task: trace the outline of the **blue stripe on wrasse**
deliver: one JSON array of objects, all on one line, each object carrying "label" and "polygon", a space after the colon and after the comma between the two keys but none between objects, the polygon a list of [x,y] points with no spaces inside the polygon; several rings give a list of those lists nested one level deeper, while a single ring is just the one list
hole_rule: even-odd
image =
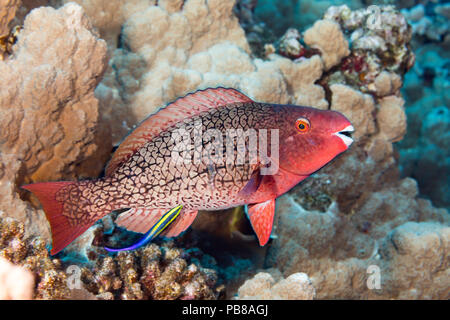
[{"label": "blue stripe on wrasse", "polygon": [[153,225],[149,231],[137,242],[129,247],[121,248],[116,248],[104,247],[106,251],[113,252],[117,252],[122,251],[133,250],[144,246],[159,235],[162,231],[174,221],[179,215],[182,208],[182,204],[165,213],[158,221],[155,225]]}]

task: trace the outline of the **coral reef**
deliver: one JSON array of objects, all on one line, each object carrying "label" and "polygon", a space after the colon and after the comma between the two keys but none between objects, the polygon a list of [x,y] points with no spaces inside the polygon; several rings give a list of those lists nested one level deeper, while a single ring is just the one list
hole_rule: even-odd
[{"label": "coral reef", "polygon": [[[411,274],[425,274],[435,286],[417,285],[417,290],[411,291],[412,283],[420,282],[420,277],[412,278],[408,274],[393,273],[392,269],[404,264],[409,265],[416,254],[424,259],[420,254],[421,247],[411,244],[411,251],[406,255],[389,255],[381,249],[389,243],[390,235],[416,225],[438,235],[442,242],[448,242],[447,229],[449,219],[447,211],[433,208],[429,202],[417,198],[418,192],[416,183],[411,179],[397,181],[399,173],[395,165],[395,153],[392,143],[401,140],[406,132],[406,116],[400,90],[405,72],[412,67],[414,60],[410,45],[411,30],[402,16],[390,6],[379,7],[382,28],[372,28],[371,12],[366,9],[352,11],[346,6],[328,8],[323,18],[338,22],[350,43],[350,51],[339,58],[329,72],[324,72],[318,83],[324,86],[331,109],[340,111],[350,118],[356,129],[354,136],[357,141],[352,150],[295,188],[278,203],[277,211],[281,223],[276,226],[274,239],[267,255],[266,267],[278,267],[284,275],[305,271],[310,277],[319,298],[448,298],[448,281],[443,285],[438,284],[449,270],[446,264],[437,269],[434,264],[449,259],[445,250],[439,252],[431,263],[423,263]],[[380,290],[370,290],[366,281],[369,277],[368,269],[372,265],[378,266],[383,277]],[[442,143],[447,140],[443,131],[445,127],[442,116],[438,121]],[[326,47],[318,47],[323,61],[327,59]],[[446,176],[442,185],[444,191],[449,184]],[[315,26],[303,33],[307,45],[306,36]],[[286,207],[285,200],[296,208]],[[298,215],[302,210],[306,216],[302,218]],[[406,241],[416,241],[411,237],[406,237]],[[431,242],[429,247],[440,248]],[[429,166],[434,162],[430,154]],[[303,218],[305,226],[300,225]]]},{"label": "coral reef", "polygon": [[331,80],[343,77],[346,82],[357,87],[360,91],[373,93],[377,96],[381,96],[394,93],[401,87],[401,80],[398,76],[403,76],[405,72],[411,68],[414,63],[415,57],[410,48],[411,29],[404,16],[397,11],[393,6],[380,6],[363,9],[352,11],[346,4],[338,7],[332,6],[325,12],[324,19],[338,22],[344,31],[348,33],[351,40],[352,53],[341,65],[339,71],[329,76]]},{"label": "coral reef", "polygon": [[98,262],[92,271],[85,267],[82,269],[81,278],[88,290],[96,295],[100,299],[147,299],[166,300],[181,299],[185,300],[198,299],[216,299],[220,293],[222,287],[216,287],[217,276],[214,270],[200,267],[193,263],[188,263],[190,258],[188,254],[174,246],[172,242],[168,242],[159,247],[155,243],[133,252],[121,252],[115,257],[108,256]]},{"label": "coral reef", "polygon": [[[346,4],[338,7],[332,6],[326,10],[322,20],[317,21],[301,35],[297,29],[289,28],[275,45],[276,52],[291,59],[308,58],[315,54],[320,54],[326,71],[319,82],[328,90],[329,86],[335,83],[349,85],[359,91],[379,97],[396,94],[402,85],[402,78],[406,71],[410,69],[414,63],[415,57],[410,49],[411,29],[403,16],[393,6],[386,6],[376,7],[378,11],[374,13],[372,8],[351,11]],[[301,45],[303,41],[306,46]]]},{"label": "coral reef", "polygon": [[289,28],[280,40],[279,51],[282,55],[293,59],[298,58],[304,55],[304,48],[300,42],[301,36],[297,29]]},{"label": "coral reef", "polygon": [[97,37],[81,7],[74,4],[69,4],[57,10],[50,8],[41,8],[34,10],[27,16],[12,53],[8,58],[0,62],[0,67],[3,71],[0,77],[0,128],[1,153],[0,178],[0,208],[32,226],[27,232],[35,231],[36,234],[48,234],[47,227],[42,214],[28,208],[18,197],[16,186],[31,182],[92,176],[99,173],[110,151],[109,136],[107,128],[101,125],[98,101],[93,94],[106,66],[106,42]]},{"label": "coral reef", "polygon": [[[236,299],[241,300],[312,300],[315,295],[315,290],[311,283],[311,281],[305,273],[296,273],[291,275],[285,279],[282,279],[276,282],[274,278],[270,273],[264,272],[260,272],[253,277],[253,278],[246,281],[239,289]],[[273,273],[276,273],[272,270]]]},{"label": "coral reef", "polygon": [[448,3],[424,3],[402,11],[412,24],[413,35],[412,44],[417,56],[417,60],[413,69],[406,74],[403,90],[405,97],[409,103],[406,111],[408,118],[408,132],[404,140],[397,144],[400,155],[400,166],[403,176],[411,176],[418,180],[421,194],[429,198],[437,205],[450,208],[449,188],[450,184],[449,172],[450,164],[448,115],[450,102],[449,89],[449,72],[450,58],[448,54],[450,43],[450,26],[448,20]]},{"label": "coral reef", "polygon": [[[31,286],[31,292],[27,292],[27,298],[40,299],[68,299],[70,296],[70,292],[67,286],[67,278],[66,274],[62,269],[62,265],[60,259],[51,259],[44,242],[38,237],[29,239],[25,237],[24,224],[9,217],[1,217],[5,215],[0,212],[0,257],[20,266],[24,269],[28,271],[24,276],[23,281],[28,281],[22,284],[29,289],[31,280],[26,278],[30,273],[34,281],[34,286]],[[8,273],[8,277],[13,275]]]},{"label": "coral reef", "polygon": [[[353,1],[354,6],[333,6],[344,2],[274,1],[226,1],[218,0],[130,1],[76,0],[78,4],[56,1],[51,4],[59,8],[43,7],[30,11],[34,5],[27,2],[22,9],[19,1],[5,0],[0,15],[2,50],[0,85],[0,209],[21,222],[0,219],[0,256],[30,271],[35,279],[33,297],[40,299],[63,299],[79,297],[93,299],[213,299],[223,294],[216,272],[200,266],[192,248],[183,250],[168,242],[153,244],[134,252],[108,256],[96,242],[100,235],[113,229],[108,221],[94,226],[56,260],[48,255],[49,229],[42,210],[34,208],[18,187],[29,182],[97,177],[106,161],[113,145],[117,145],[130,128],[161,106],[194,90],[217,86],[234,87],[258,101],[304,105],[340,111],[351,120],[355,128],[354,143],[350,150],[278,200],[273,238],[268,247],[254,254],[265,257],[264,268],[272,268],[245,283],[238,292],[238,298],[249,299],[351,298],[356,299],[398,298],[449,298],[449,216],[447,210],[434,208],[430,201],[418,198],[418,186],[412,178],[400,179],[394,143],[404,138],[408,120],[410,136],[399,145],[403,173],[429,182],[430,190],[442,203],[448,193],[448,176],[429,167],[448,168],[448,69],[442,59],[448,37],[445,32],[427,48],[418,49],[417,64],[406,81],[405,96],[415,103],[406,109],[401,90],[405,74],[414,63],[410,37],[426,38],[429,31],[419,32],[420,26],[410,27],[404,17],[391,6],[379,6],[381,24],[376,24],[369,9],[349,9],[362,6],[359,1]],[[63,270],[70,263],[81,268],[82,289],[69,289],[67,273]],[[273,8],[274,25],[263,19],[263,6]],[[218,272],[229,283],[242,272]],[[229,259],[243,264],[232,270],[246,270],[253,265],[246,260]],[[240,232],[235,225],[221,232],[226,237]],[[435,15],[446,16],[446,5],[437,5]],[[412,10],[405,14],[420,23],[420,14]],[[311,9],[304,19],[298,17],[309,5]],[[251,244],[253,237],[240,233]],[[218,230],[210,227],[204,220],[203,229]],[[281,39],[274,42],[270,35],[274,34]],[[287,12],[285,20],[275,18]],[[430,92],[440,93],[430,98]]]},{"label": "coral reef", "polygon": [[[234,87],[260,101],[283,103],[289,102],[326,108],[328,104],[324,98],[323,88],[313,83],[322,75],[322,62],[318,56],[299,64],[295,64],[276,55],[271,55],[269,60],[252,59],[249,45],[243,30],[232,13],[234,3],[230,1],[210,1],[206,2],[186,1],[179,11],[167,11],[159,6],[150,6],[131,15],[124,23],[120,36],[123,42],[122,46],[113,52],[110,65],[102,81],[95,91],[100,100],[104,113],[112,125],[114,142],[119,142],[128,129],[144,118],[158,107],[194,90],[208,87],[225,86]],[[92,21],[99,21],[94,11]],[[101,30],[103,26],[96,25]]]},{"label": "coral reef", "polygon": [[[417,186],[413,179],[405,179],[394,185],[368,195],[361,207],[351,209],[349,214],[342,211],[334,201],[325,212],[306,210],[296,202],[291,195],[284,195],[278,202],[277,238],[273,241],[268,253],[266,267],[277,266],[285,276],[297,272],[304,272],[308,274],[319,299],[343,298],[354,299],[406,298],[411,299],[447,299],[449,295],[448,279],[440,283],[449,271],[449,254],[447,248],[449,241],[449,226],[450,218],[445,210],[433,208],[427,200],[417,199]],[[371,268],[379,269],[380,281],[380,288],[371,288],[368,284]]]},{"label": "coral reef", "polygon": [[258,0],[258,4],[255,10],[255,18],[265,23],[269,29],[273,31],[277,37],[281,36],[288,28],[295,28],[301,30],[303,30],[313,25],[316,21],[320,19],[328,8],[333,5],[337,6],[345,4],[352,8],[360,8],[367,5],[366,1],[354,0],[283,0]]},{"label": "coral reef", "polygon": [[402,13],[411,24],[413,33],[414,35],[425,38],[430,41],[441,41],[449,43],[450,41],[450,26],[449,22],[450,14],[450,4],[446,3],[438,4],[432,8],[434,14],[428,15],[426,13],[426,7],[420,3],[411,8],[403,9]]},{"label": "coral reef", "polygon": [[304,36],[304,40],[306,44],[313,48],[317,48],[321,52],[321,56],[324,63],[325,70],[328,70],[339,63],[343,57],[346,57],[350,52],[348,47],[348,43],[343,34],[338,24],[327,20],[318,20],[312,27],[305,31]]},{"label": "coral reef", "polygon": [[[105,255],[106,251],[100,248],[104,255],[89,256],[94,259],[88,263],[81,263],[67,257],[63,259],[51,259],[44,243],[39,237],[31,238],[25,238],[24,225],[16,220],[0,215],[0,297],[16,299],[171,299],[216,299],[223,290],[223,286],[218,286],[216,270],[201,267],[197,262],[200,252],[195,255],[191,255],[181,249],[174,246],[173,242],[164,243],[160,246],[153,244],[133,252],[121,252],[115,257]],[[11,281],[17,276],[23,277],[18,281],[13,283],[18,287],[10,288]],[[9,261],[22,267],[12,266]],[[80,279],[71,279],[78,275]]]},{"label": "coral reef", "polygon": [[425,223],[407,222],[393,230],[388,237],[384,240],[380,249],[380,254],[381,258],[389,261],[389,265],[384,272],[386,278],[381,280],[381,286],[390,287],[392,291],[392,295],[402,299],[447,299],[450,295],[450,289],[448,283],[450,273],[449,262],[448,247],[450,243],[450,227],[430,222]]}]

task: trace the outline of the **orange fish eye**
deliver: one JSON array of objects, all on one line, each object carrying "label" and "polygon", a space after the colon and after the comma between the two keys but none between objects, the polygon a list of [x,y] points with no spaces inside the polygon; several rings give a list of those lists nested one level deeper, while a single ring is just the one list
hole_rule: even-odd
[{"label": "orange fish eye", "polygon": [[300,118],[296,120],[296,128],[299,132],[304,133],[308,131],[309,131],[310,127],[310,123],[308,119],[304,118]]}]

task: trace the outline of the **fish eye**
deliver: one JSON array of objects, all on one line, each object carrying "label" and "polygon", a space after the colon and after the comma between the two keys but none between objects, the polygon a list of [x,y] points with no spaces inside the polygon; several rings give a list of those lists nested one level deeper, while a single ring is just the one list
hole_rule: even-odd
[{"label": "fish eye", "polygon": [[296,128],[300,133],[304,133],[308,131],[309,131],[310,127],[310,123],[308,119],[304,118],[300,118],[296,120]]}]

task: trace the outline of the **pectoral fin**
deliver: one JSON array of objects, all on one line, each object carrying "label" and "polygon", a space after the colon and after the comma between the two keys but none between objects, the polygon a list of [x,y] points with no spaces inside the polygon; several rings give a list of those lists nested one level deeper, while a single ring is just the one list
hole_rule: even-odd
[{"label": "pectoral fin", "polygon": [[250,197],[253,193],[257,191],[261,183],[263,177],[260,173],[260,169],[258,167],[257,169],[253,171],[252,175],[249,181],[239,193],[238,195],[241,197],[246,198]]},{"label": "pectoral fin", "polygon": [[261,203],[248,205],[248,209],[247,213],[250,220],[252,226],[258,238],[260,246],[264,246],[269,239],[272,230],[274,214],[275,210],[275,198]]}]

